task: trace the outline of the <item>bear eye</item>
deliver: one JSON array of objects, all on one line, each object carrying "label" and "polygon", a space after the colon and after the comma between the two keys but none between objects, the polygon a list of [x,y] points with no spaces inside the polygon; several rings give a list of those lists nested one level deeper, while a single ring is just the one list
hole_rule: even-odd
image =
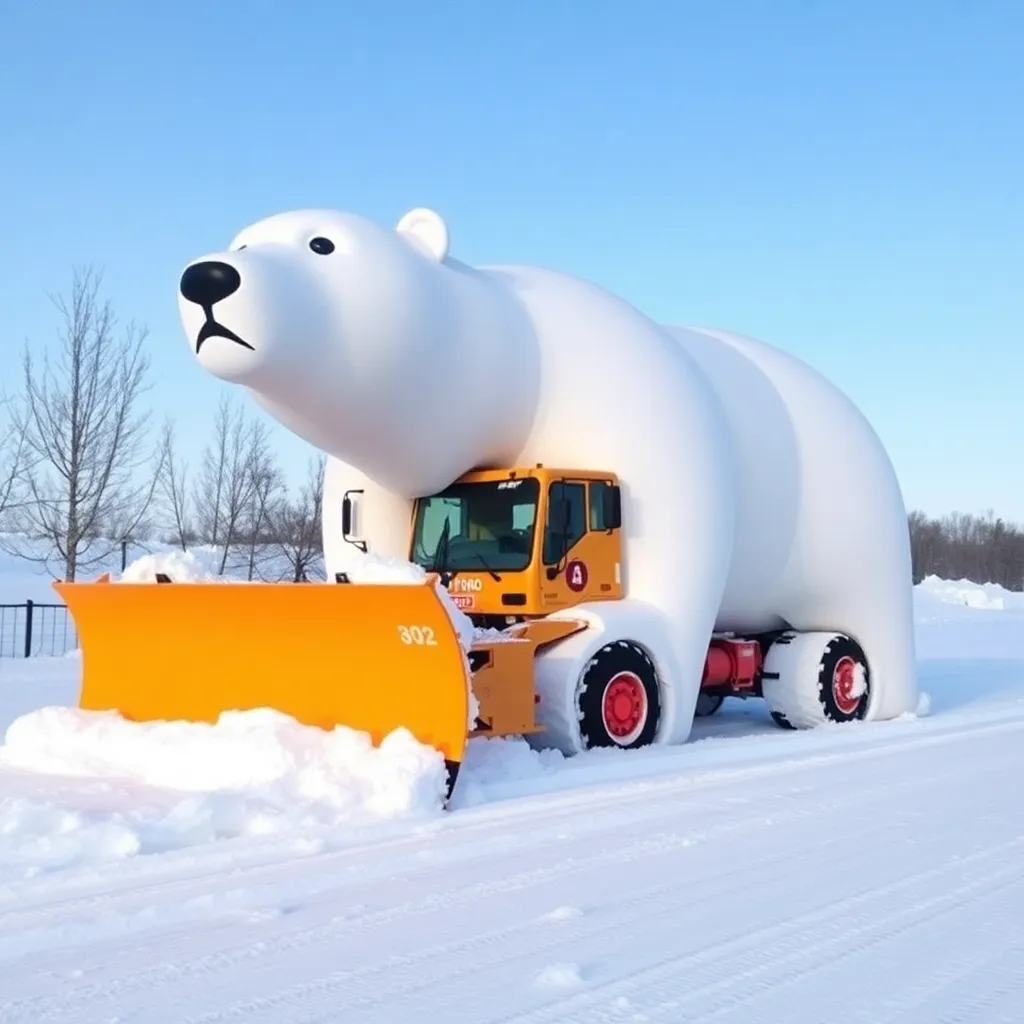
[{"label": "bear eye", "polygon": [[328,255],[335,250],[335,246],[333,242],[327,238],[318,236],[313,238],[309,243],[310,249],[314,252],[321,255]]}]

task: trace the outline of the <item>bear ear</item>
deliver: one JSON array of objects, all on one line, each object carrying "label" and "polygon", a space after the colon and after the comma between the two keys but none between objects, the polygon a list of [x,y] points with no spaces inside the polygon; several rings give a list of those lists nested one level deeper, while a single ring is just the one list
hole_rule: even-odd
[{"label": "bear ear", "polygon": [[397,231],[406,238],[421,248],[439,262],[443,262],[449,250],[449,234],[447,226],[441,216],[434,211],[426,208],[417,208],[407,212],[400,220],[397,226]]}]

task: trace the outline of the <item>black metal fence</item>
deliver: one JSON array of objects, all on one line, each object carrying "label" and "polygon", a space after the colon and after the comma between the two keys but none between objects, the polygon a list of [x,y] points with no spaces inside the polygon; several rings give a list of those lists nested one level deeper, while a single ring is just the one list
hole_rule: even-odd
[{"label": "black metal fence", "polygon": [[73,620],[64,604],[43,604],[27,601],[22,604],[0,604],[0,658],[16,658],[38,656],[61,656],[77,648],[78,640]]}]

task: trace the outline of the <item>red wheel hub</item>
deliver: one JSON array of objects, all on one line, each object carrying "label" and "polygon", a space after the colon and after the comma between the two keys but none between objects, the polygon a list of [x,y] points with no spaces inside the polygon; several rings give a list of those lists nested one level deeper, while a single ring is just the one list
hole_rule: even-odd
[{"label": "red wheel hub", "polygon": [[620,672],[610,680],[605,690],[603,701],[603,715],[605,727],[613,739],[628,743],[640,733],[647,716],[647,693],[640,678],[631,672]]},{"label": "red wheel hub", "polygon": [[859,707],[862,695],[857,692],[857,663],[851,656],[845,656],[837,662],[833,672],[832,691],[834,700],[839,710],[846,715],[852,715]]}]

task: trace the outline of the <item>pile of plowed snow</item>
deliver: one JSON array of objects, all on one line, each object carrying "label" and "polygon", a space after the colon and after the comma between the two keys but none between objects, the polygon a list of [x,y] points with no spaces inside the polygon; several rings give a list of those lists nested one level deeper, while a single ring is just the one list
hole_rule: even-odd
[{"label": "pile of plowed snow", "polygon": [[1012,592],[995,583],[978,584],[968,580],[947,581],[934,576],[927,576],[915,589],[915,602],[918,609],[946,605],[945,611],[951,605],[982,611],[1024,610],[1024,594]]},{"label": "pile of plowed snow", "polygon": [[[989,659],[1018,658],[1024,648],[1024,593],[1010,591],[996,584],[979,584],[966,580],[947,581],[930,575],[915,588],[914,597],[918,657],[924,659],[957,657],[956,653],[969,643],[975,657]],[[1008,630],[1009,623],[1020,624]]]},{"label": "pile of plowed snow", "polygon": [[[216,725],[177,722],[129,723],[113,713],[85,712],[65,707],[48,707],[20,717],[11,724],[0,752],[0,770],[35,773],[63,783],[78,780],[76,801],[5,797],[0,800],[0,865],[10,868],[27,862],[55,866],[76,860],[130,856],[234,837],[303,832],[430,817],[442,811],[446,780],[443,757],[400,728],[374,748],[366,734],[340,727],[331,732],[304,726],[270,709],[224,714]],[[81,779],[99,785],[81,787]]]},{"label": "pile of plowed snow", "polygon": [[228,577],[218,575],[216,553],[207,549],[186,552],[178,550],[164,551],[143,556],[130,563],[117,580],[126,583],[156,583],[158,573],[166,574],[174,582],[221,582],[226,583],[237,582]]}]

